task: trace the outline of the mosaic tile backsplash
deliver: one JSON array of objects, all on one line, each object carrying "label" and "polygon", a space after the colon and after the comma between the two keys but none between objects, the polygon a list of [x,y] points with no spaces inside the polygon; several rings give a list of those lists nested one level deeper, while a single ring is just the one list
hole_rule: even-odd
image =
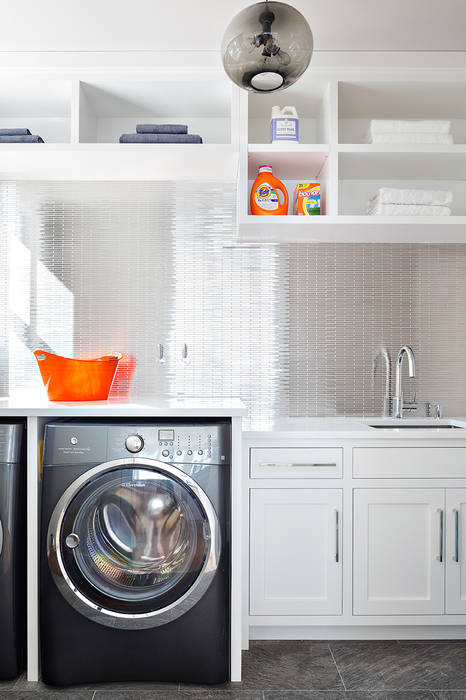
[{"label": "mosaic tile backsplash", "polygon": [[90,357],[118,350],[136,357],[136,369],[131,385],[131,395],[240,397],[248,404],[252,418],[287,416],[381,415],[387,407],[387,351],[393,365],[399,347],[407,342],[415,350],[417,377],[404,383],[408,397],[416,391],[421,416],[426,402],[442,404],[445,415],[466,415],[466,245],[388,244],[333,244],[239,245],[236,238],[236,187],[234,183],[6,182],[0,184],[0,389],[3,394],[44,389],[31,351],[35,346],[65,355]]}]

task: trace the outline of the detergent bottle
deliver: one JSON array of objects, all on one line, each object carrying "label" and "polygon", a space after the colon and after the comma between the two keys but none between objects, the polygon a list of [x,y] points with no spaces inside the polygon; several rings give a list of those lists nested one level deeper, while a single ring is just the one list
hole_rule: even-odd
[{"label": "detergent bottle", "polygon": [[[258,175],[251,189],[250,200],[251,213],[254,215],[286,215],[288,212],[288,205],[289,199],[287,190],[281,181],[272,174],[272,167],[269,165],[261,165],[259,169]],[[280,203],[279,193],[283,194],[283,202]]]},{"label": "detergent bottle", "polygon": [[286,106],[282,109],[278,106],[273,106],[271,113],[271,143],[285,141],[299,143],[299,119],[295,106]]}]

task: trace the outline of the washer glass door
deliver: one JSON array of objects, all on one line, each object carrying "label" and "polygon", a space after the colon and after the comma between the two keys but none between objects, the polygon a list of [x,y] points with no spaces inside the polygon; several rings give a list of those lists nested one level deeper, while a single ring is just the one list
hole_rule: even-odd
[{"label": "washer glass door", "polygon": [[[174,467],[150,468],[136,465],[130,467],[107,470],[88,481],[70,499],[56,532],[56,554],[63,576],[59,586],[67,599],[86,614],[83,602],[88,605],[88,614],[95,620],[111,626],[151,626],[162,624],[182,614],[196,603],[208,580],[194,596],[195,589],[204,578],[215,571],[217,558],[211,548],[218,536],[218,521],[208,498],[190,478]],[[117,624],[125,619],[135,621],[146,618],[147,625]],[[68,585],[63,588],[63,579]]]}]

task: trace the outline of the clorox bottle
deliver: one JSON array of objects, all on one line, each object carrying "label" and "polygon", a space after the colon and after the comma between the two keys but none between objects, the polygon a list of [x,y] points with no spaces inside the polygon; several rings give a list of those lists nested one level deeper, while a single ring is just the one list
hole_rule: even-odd
[{"label": "clorox bottle", "polygon": [[[272,174],[272,168],[269,164],[260,166],[258,175],[251,189],[250,200],[251,213],[254,215],[286,215],[288,212],[288,205],[289,199],[287,190],[281,181]],[[280,192],[284,198],[281,204],[279,194]]]}]

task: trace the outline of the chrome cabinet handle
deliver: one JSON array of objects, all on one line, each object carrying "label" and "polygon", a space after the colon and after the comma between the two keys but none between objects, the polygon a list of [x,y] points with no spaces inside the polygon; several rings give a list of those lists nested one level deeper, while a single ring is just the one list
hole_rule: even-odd
[{"label": "chrome cabinet handle", "polygon": [[437,558],[440,563],[443,563],[443,551],[444,529],[444,512],[441,508],[438,511],[440,515],[439,528],[439,553]]},{"label": "chrome cabinet handle", "polygon": [[313,463],[260,463],[259,466],[260,468],[275,467],[330,467],[335,467],[338,465],[335,463],[320,463],[317,462]]},{"label": "chrome cabinet handle", "polygon": [[335,559],[336,563],[339,563],[340,559],[339,548],[339,512],[336,508],[335,513]]},{"label": "chrome cabinet handle", "polygon": [[3,529],[2,522],[0,519],[0,558],[3,550]]},{"label": "chrome cabinet handle", "polygon": [[457,509],[453,509],[454,516],[455,520],[455,547],[454,554],[452,558],[457,564],[459,561],[459,512]]},{"label": "chrome cabinet handle", "polygon": [[165,355],[164,345],[160,343],[158,344],[159,358],[159,362],[160,364],[164,364],[166,360]]}]

